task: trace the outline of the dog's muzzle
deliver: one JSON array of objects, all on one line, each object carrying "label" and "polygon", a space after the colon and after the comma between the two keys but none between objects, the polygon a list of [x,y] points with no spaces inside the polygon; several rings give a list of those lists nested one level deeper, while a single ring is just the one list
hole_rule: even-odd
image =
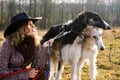
[{"label": "dog's muzzle", "polygon": [[106,27],[105,26],[104,30],[108,30],[112,28],[111,27],[105,20],[104,23]]}]

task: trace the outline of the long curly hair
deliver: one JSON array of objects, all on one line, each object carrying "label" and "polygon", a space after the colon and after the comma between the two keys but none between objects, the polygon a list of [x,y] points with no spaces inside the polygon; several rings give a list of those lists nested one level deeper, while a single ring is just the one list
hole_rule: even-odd
[{"label": "long curly hair", "polygon": [[30,36],[25,35],[28,31],[29,33],[29,28],[27,27],[28,23],[27,21],[23,26],[20,27],[17,31],[12,34],[8,36],[5,37],[10,40],[11,40],[11,45],[15,47],[16,50],[22,54],[25,60],[25,62],[29,60],[33,55],[35,52],[35,48],[36,50],[37,45],[40,45],[40,36],[39,38],[38,33],[37,31],[34,35]]},{"label": "long curly hair", "polygon": [[[28,22],[27,22],[15,32],[12,34],[8,36],[6,36],[6,40],[7,39],[11,40],[11,46],[16,46],[22,41],[25,39],[25,33],[29,32],[29,30],[27,26],[28,24]],[[36,32],[33,36],[35,40],[35,44],[38,45],[39,43],[38,39],[39,40],[40,40],[40,36],[38,36],[38,32]]]}]

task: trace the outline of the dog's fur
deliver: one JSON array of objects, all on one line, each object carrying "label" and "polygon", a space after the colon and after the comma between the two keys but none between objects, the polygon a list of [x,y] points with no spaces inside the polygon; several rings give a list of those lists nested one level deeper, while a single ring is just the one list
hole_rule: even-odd
[{"label": "dog's fur", "polygon": [[[59,62],[60,59],[62,67],[61,69],[60,67],[60,71],[59,69],[56,77],[56,80],[59,80],[60,76],[61,73],[60,73],[64,66],[62,65],[69,63],[70,63],[72,67],[71,72],[71,80],[77,80],[77,76],[76,78],[77,72],[77,65],[81,56],[81,50],[82,46],[81,44],[83,43],[81,43],[83,39],[82,37],[82,33],[87,27],[88,26],[92,26],[102,28],[106,30],[106,29],[110,29],[110,27],[97,13],[93,12],[83,12],[81,13],[71,22],[67,24],[62,24],[56,25],[50,28],[50,30],[44,35],[42,41],[41,40],[42,45],[43,43],[51,38],[53,38],[62,31],[70,31],[71,29],[71,32],[64,36],[59,38],[60,39],[56,39],[53,44],[51,52],[51,67],[52,65],[51,69],[50,77],[55,73],[51,71],[56,67],[54,66]],[[51,80],[53,80],[52,77]],[[60,56],[61,54],[61,58]],[[55,64],[55,65],[54,65],[52,64]]]},{"label": "dog's fur", "polygon": [[104,46],[102,40],[102,36],[101,36],[103,31],[99,30],[101,29],[95,28],[87,28],[84,34],[84,38],[81,45],[82,45],[82,49],[81,56],[78,63],[78,67],[77,71],[78,69],[77,78],[78,76],[77,80],[81,80],[79,76],[80,76],[81,70],[82,66],[83,68],[83,63],[86,61],[88,61],[89,65],[90,76],[90,80],[96,80],[97,71],[96,64],[96,58],[98,53],[98,49],[103,50],[104,50]]},{"label": "dog's fur", "polygon": [[[111,29],[111,26],[104,21],[100,16],[98,13],[94,12],[89,12],[86,11],[82,12],[79,14],[78,15],[71,23],[67,24],[62,23],[57,25],[52,26],[48,32],[44,35],[42,41],[41,40],[42,45],[45,41],[49,40],[49,39],[54,37],[62,31],[68,31],[72,29],[73,30],[75,30],[66,36],[64,37],[61,37],[59,40],[56,40],[56,43],[57,41],[58,43],[61,38],[63,39],[63,43],[61,44],[66,44],[71,43],[69,44],[73,43],[74,40],[78,34],[75,33],[81,33],[88,25],[95,26],[101,28],[105,29],[103,30]],[[75,31],[77,32],[74,32]]]}]

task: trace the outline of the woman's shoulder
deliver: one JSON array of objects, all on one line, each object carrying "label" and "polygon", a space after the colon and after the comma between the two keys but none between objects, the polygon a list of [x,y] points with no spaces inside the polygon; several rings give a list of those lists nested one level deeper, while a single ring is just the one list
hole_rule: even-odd
[{"label": "woman's shoulder", "polygon": [[12,50],[13,52],[14,47],[11,46],[11,41],[9,40],[5,40],[5,42],[4,40],[0,49],[0,53],[7,54],[11,52]]},{"label": "woman's shoulder", "polygon": [[2,46],[11,46],[11,41],[7,39],[3,41]]}]

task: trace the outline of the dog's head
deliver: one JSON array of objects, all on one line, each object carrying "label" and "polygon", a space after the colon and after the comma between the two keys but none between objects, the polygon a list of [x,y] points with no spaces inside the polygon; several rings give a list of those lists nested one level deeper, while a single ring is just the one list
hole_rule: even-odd
[{"label": "dog's head", "polygon": [[92,26],[97,26],[95,27],[103,28],[105,30],[111,29],[111,27],[107,22],[103,20],[101,16],[97,13],[96,12],[92,12],[84,11],[86,12],[81,12],[78,16],[79,21],[83,23],[84,24]]},{"label": "dog's head", "polygon": [[[103,33],[103,29],[100,28],[94,27],[93,26],[89,26],[85,29],[85,31],[84,31],[84,41],[85,41],[85,43],[87,43],[88,44],[87,47],[90,47],[92,45],[96,44],[98,48],[98,49],[103,50],[105,49],[105,47],[102,40],[102,33]],[[89,46],[88,46],[89,45]]]}]

